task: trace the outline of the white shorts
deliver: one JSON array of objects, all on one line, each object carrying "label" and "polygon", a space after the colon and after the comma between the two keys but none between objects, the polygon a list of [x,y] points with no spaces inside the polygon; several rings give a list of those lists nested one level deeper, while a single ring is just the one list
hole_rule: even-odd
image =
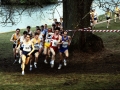
[{"label": "white shorts", "polygon": [[41,43],[39,46],[39,49],[43,48],[43,45]]}]

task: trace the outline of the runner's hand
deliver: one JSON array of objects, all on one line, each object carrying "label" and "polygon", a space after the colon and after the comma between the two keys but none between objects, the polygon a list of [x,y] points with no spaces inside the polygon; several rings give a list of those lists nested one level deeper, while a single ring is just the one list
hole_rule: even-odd
[{"label": "runner's hand", "polygon": [[30,56],[32,54],[28,53],[27,56]]}]

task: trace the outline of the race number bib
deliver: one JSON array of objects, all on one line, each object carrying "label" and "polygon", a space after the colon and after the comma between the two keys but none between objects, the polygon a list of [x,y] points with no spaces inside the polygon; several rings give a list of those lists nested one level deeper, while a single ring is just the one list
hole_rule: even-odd
[{"label": "race number bib", "polygon": [[24,45],[23,50],[23,51],[30,52],[31,50],[31,49],[30,45]]},{"label": "race number bib", "polygon": [[52,46],[57,47],[57,40],[53,40],[52,42]]},{"label": "race number bib", "polygon": [[47,39],[46,42],[46,43],[50,43],[51,39]]},{"label": "race number bib", "polygon": [[63,42],[62,46],[63,48],[67,48],[68,46],[68,42]]},{"label": "race number bib", "polygon": [[39,50],[39,44],[38,43],[34,45],[35,50]]}]

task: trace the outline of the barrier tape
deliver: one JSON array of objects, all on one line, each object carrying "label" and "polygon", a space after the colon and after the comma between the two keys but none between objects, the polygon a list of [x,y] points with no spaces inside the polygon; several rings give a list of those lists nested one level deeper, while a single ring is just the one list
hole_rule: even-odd
[{"label": "barrier tape", "polygon": [[89,27],[87,28],[75,30],[65,30],[68,31],[75,31],[73,32],[78,31],[91,32],[120,32],[120,30],[92,30],[91,27]]}]

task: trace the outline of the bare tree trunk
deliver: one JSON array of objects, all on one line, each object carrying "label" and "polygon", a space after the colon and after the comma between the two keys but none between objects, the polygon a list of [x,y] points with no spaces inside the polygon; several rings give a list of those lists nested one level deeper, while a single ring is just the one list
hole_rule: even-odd
[{"label": "bare tree trunk", "polygon": [[[90,25],[90,13],[89,15],[91,5],[93,0],[63,0],[63,19],[64,29],[67,30],[65,29],[70,30],[68,29],[76,30],[89,27]],[[74,47],[76,47],[77,51],[78,49],[81,50],[85,50],[86,46],[85,48],[87,42],[86,41],[88,36],[90,36],[93,34],[90,32],[76,32],[74,39],[72,41],[72,47],[76,48]],[[74,33],[72,32],[73,33],[68,33],[71,35]]]}]

